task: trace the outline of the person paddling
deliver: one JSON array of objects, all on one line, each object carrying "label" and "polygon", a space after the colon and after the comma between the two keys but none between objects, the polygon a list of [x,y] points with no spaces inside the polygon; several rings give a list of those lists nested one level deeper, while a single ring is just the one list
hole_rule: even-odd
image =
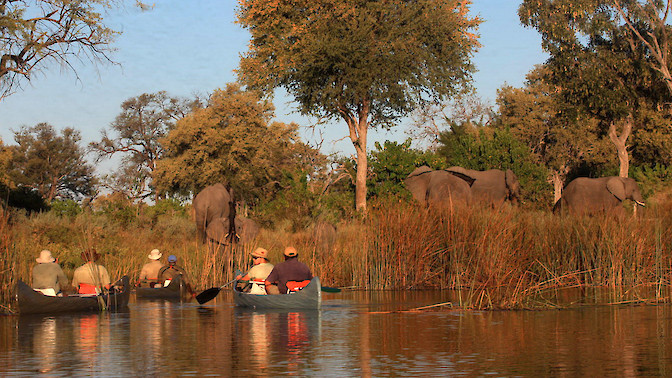
[{"label": "person paddling", "polygon": [[253,259],[253,267],[244,276],[240,275],[236,276],[236,280],[250,281],[251,285],[249,293],[252,294],[259,294],[261,295],[266,294],[265,284],[265,280],[272,271],[274,267],[268,260],[268,251],[265,249],[260,247],[255,249],[251,254]]},{"label": "person paddling", "polygon": [[287,285],[289,281],[300,282],[304,287],[313,277],[311,271],[306,265],[298,260],[298,251],[293,247],[290,246],[285,249],[284,253],[285,261],[275,266],[272,271],[266,279],[265,283],[267,294],[285,294],[289,291]]},{"label": "person paddling", "polygon": [[100,256],[95,249],[87,249],[80,254],[80,256],[85,263],[74,271],[72,284],[79,294],[100,294],[101,288],[110,289],[111,285],[111,281],[107,269],[103,266],[95,263],[100,257]]}]

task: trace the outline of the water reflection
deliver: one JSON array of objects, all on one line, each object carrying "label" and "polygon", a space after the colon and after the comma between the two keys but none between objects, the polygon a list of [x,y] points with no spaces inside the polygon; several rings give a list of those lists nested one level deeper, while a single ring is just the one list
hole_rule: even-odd
[{"label": "water reflection", "polygon": [[266,377],[282,375],[377,376],[495,375],[500,376],[603,376],[672,375],[672,306],[624,307],[595,307],[558,311],[457,312],[453,311],[380,313],[386,311],[417,307],[446,300],[443,293],[384,293],[345,293],[327,297],[322,311],[253,311],[235,308],[226,294],[207,306],[163,301],[131,303],[129,312],[35,317],[0,317],[0,376],[27,376],[39,374],[50,376],[255,376]]}]

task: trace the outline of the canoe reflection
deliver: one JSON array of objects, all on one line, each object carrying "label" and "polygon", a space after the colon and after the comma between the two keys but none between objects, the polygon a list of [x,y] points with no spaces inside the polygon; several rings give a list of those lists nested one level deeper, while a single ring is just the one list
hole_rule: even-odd
[{"label": "canoe reflection", "polygon": [[321,312],[317,310],[290,312],[279,310],[268,310],[254,311],[240,308],[236,308],[236,332],[240,333],[235,338],[240,341],[237,349],[244,365],[254,365],[258,371],[265,371],[270,365],[284,360],[289,371],[300,371],[302,362],[307,361],[310,354],[314,353],[321,337],[320,332],[321,328],[320,321]]}]

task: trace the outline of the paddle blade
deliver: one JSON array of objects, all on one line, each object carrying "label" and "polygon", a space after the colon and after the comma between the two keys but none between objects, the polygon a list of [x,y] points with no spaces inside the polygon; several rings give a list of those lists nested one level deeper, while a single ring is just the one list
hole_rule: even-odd
[{"label": "paddle blade", "polygon": [[322,292],[335,293],[337,293],[341,292],[341,289],[339,288],[330,287],[322,286],[321,289]]},{"label": "paddle blade", "polygon": [[199,294],[195,297],[196,299],[199,304],[203,304],[213,299],[218,295],[222,288],[214,287],[212,288],[207,289]]}]

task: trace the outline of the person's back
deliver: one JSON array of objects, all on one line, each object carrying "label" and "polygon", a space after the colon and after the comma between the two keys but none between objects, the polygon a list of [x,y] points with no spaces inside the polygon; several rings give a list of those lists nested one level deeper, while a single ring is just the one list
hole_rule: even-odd
[{"label": "person's back", "polygon": [[139,282],[140,286],[152,286],[153,283],[159,282],[159,272],[164,266],[159,260],[162,255],[158,249],[153,249],[148,256],[151,261],[143,265],[140,274],[139,278]]},{"label": "person's back", "polygon": [[32,268],[32,288],[47,294],[52,295],[56,295],[60,293],[63,287],[67,286],[68,280],[61,268],[55,261],[49,250],[44,250],[40,252],[40,257],[35,260],[39,263]]},{"label": "person's back", "polygon": [[287,247],[284,253],[285,257],[285,261],[275,266],[272,271],[266,279],[266,287],[269,294],[274,293],[274,290],[270,289],[271,284],[277,284],[277,289],[280,294],[286,294],[288,290],[287,287],[287,282],[292,281],[300,281],[311,280],[313,277],[309,268],[303,263],[298,260],[298,252],[292,247]]},{"label": "person's back", "polygon": [[168,265],[161,268],[159,272],[159,281],[163,283],[167,280],[171,280],[178,276],[181,276],[181,282],[184,284],[188,291],[193,296],[195,296],[195,293],[191,287],[189,278],[185,270],[177,264],[177,257],[174,255],[170,255],[168,258]]},{"label": "person's back", "polygon": [[72,285],[82,294],[93,294],[96,292],[90,287],[101,288],[109,288],[111,283],[108,271],[104,266],[94,263],[100,257],[95,250],[88,250],[80,254],[85,263],[74,271]]}]

